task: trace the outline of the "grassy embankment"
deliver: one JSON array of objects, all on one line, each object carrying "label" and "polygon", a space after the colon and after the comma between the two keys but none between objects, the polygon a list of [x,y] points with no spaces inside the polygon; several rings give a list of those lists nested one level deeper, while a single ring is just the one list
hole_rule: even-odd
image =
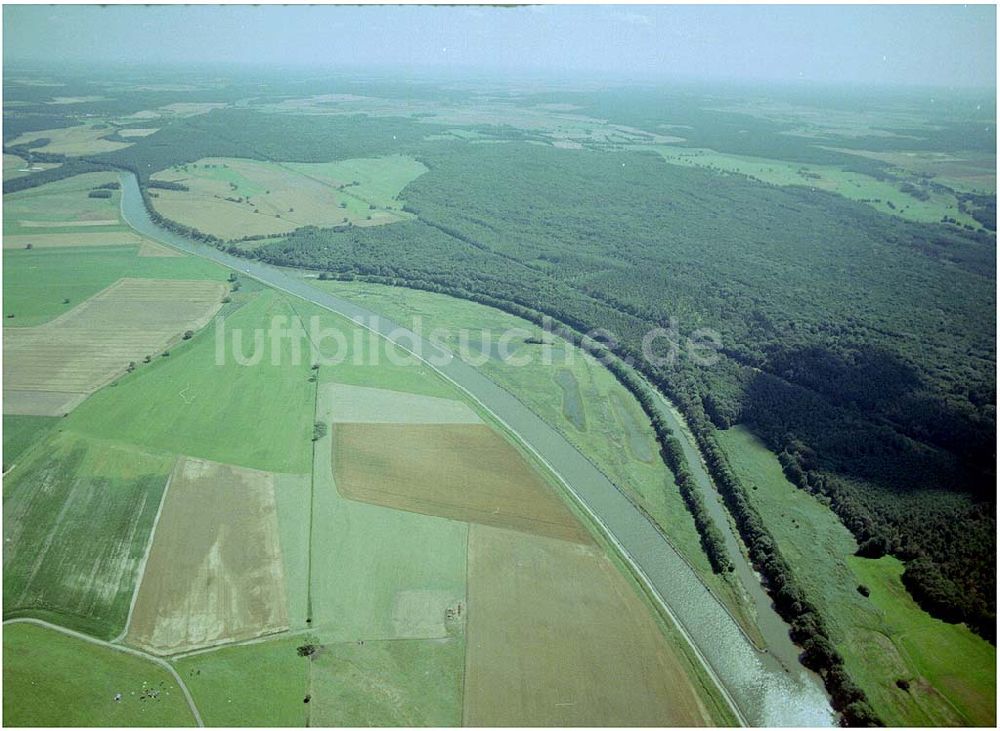
[{"label": "grassy embankment", "polygon": [[[550,366],[543,359],[545,346],[525,343],[524,338],[541,333],[536,325],[490,307],[434,293],[359,282],[329,282],[323,285],[340,296],[353,300],[405,326],[412,326],[414,317],[422,318],[425,334],[437,326],[449,327],[448,347],[463,348],[463,328],[468,334],[466,351],[479,362],[485,374],[508,389],[591,459],[611,480],[629,492],[654,519],[674,545],[753,636],[757,634],[751,618],[745,614],[739,588],[727,578],[713,573],[690,515],[671,474],[661,458],[651,425],[635,398],[598,361],[557,337],[552,340]],[[510,331],[506,353],[515,357],[530,356],[530,363],[520,366],[500,359],[500,338]]]}]

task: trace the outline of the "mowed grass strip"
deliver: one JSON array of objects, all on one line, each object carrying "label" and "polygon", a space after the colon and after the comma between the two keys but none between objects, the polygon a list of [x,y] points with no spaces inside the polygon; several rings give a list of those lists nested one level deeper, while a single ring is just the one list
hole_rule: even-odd
[{"label": "mowed grass strip", "polygon": [[465,403],[456,399],[449,399],[386,389],[330,383],[321,386],[322,394],[320,398],[328,400],[333,406],[333,423],[442,424],[478,424],[483,422],[478,415]]},{"label": "mowed grass strip", "polygon": [[55,630],[25,623],[11,623],[3,627],[3,719],[5,727],[120,727],[195,726],[195,720],[177,683],[165,669],[145,659],[63,634]]},{"label": "mowed grass strip", "polygon": [[294,638],[277,639],[222,648],[177,659],[173,663],[177,671],[187,685],[207,727],[305,727],[310,707],[302,701],[308,692],[309,674],[309,659],[298,655],[296,648],[310,641],[304,634]]},{"label": "mowed grass strip", "polygon": [[465,646],[462,636],[438,640],[407,640],[352,642],[323,645],[310,663],[310,691],[309,718],[311,726],[370,727],[449,727],[461,725]]},{"label": "mowed grass strip", "polygon": [[225,288],[220,282],[122,279],[60,317],[36,327],[6,329],[3,334],[5,355],[3,371],[5,389],[89,393],[124,371],[130,362],[157,355],[174,339],[180,339],[184,331],[201,329],[220,307]]},{"label": "mowed grass strip", "polygon": [[107,640],[123,630],[141,562],[173,458],[152,454],[126,446],[84,439],[56,432],[40,445],[5,478],[3,501],[3,557],[4,617],[27,616],[46,619]]},{"label": "mowed grass strip", "polygon": [[179,461],[171,479],[127,633],[127,643],[158,654],[174,654],[201,647],[248,639],[288,629],[284,576],[272,474],[188,458]]},{"label": "mowed grass strip", "polygon": [[471,525],[469,549],[469,594],[464,711],[465,726],[699,726],[713,723],[694,690],[679,657],[667,641],[643,600],[598,548],[480,525]]},{"label": "mowed grass strip", "polygon": [[[140,364],[135,372],[121,379],[117,386],[96,392],[67,418],[65,428],[220,462],[273,472],[304,474],[310,471],[315,384],[310,383],[308,357],[294,365],[291,347],[284,339],[274,362],[262,348],[260,362],[242,366],[235,356],[229,336],[221,358],[217,358],[216,325],[171,350],[170,358],[155,358],[151,364]],[[267,289],[225,317],[225,333],[242,332],[243,355],[252,357],[255,329],[268,330],[273,315],[287,319],[296,315],[284,298]],[[173,259],[146,260],[167,263]],[[136,414],[137,404],[141,405],[141,417]]]},{"label": "mowed grass strip", "polygon": [[289,628],[294,631],[308,627],[309,557],[309,546],[310,536],[308,528],[310,519],[311,475],[274,474],[274,488],[286,591],[286,603]]},{"label": "mowed grass strip", "polygon": [[334,478],[338,488],[345,497],[404,510],[503,527],[584,543],[592,542],[589,534],[555,492],[508,442],[488,426],[480,424],[335,424],[332,429]]},{"label": "mowed grass strip", "polygon": [[89,231],[79,232],[35,232],[24,234],[5,234],[3,238],[3,250],[10,250],[44,248],[87,248],[117,246],[140,246],[144,240],[137,234],[127,231],[116,230],[100,232]]}]

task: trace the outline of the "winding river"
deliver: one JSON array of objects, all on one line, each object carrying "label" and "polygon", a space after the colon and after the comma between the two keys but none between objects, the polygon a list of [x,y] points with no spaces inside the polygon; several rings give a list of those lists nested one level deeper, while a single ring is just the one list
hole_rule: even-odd
[{"label": "winding river", "polygon": [[[147,237],[232,268],[269,285],[359,322],[407,350],[415,351],[500,421],[561,480],[577,503],[592,516],[688,640],[742,722],[756,726],[830,726],[835,717],[819,680],[794,660],[796,651],[787,634],[787,626],[778,618],[755,578],[737,546],[729,545],[733,560],[743,563],[738,570],[741,581],[757,586],[752,592],[767,650],[757,650],[736,622],[652,522],[576,448],[513,395],[452,354],[371,311],[318,289],[294,273],[252,260],[240,258],[176,234],[154,224],[145,208],[135,175],[122,172],[122,214],[128,224]],[[693,470],[701,458],[675,413],[671,427],[681,436]],[[735,541],[715,496],[711,500],[716,520],[722,519],[730,535],[727,542]],[[700,484],[714,495],[706,474],[697,476]]]}]

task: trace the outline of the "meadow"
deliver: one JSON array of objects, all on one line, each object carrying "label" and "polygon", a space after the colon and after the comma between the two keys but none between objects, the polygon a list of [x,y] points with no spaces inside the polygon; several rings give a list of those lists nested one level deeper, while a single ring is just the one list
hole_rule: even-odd
[{"label": "meadow", "polygon": [[297,655],[296,648],[309,640],[306,636],[299,636],[221,648],[176,659],[172,663],[189,688],[206,725],[217,727],[260,726],[285,727],[304,727],[311,708],[302,702],[308,692],[309,659]]},{"label": "meadow", "polygon": [[[224,363],[217,366],[214,330],[212,326],[172,349],[169,357],[157,357],[118,380],[115,386],[95,393],[66,419],[65,428],[137,445],[147,446],[195,457],[267,471],[301,474],[309,471],[311,462],[309,434],[312,427],[313,387],[309,382],[309,362],[292,367],[290,345],[285,341],[281,365],[272,365],[269,357],[255,367],[240,367],[230,350]],[[295,313],[284,298],[271,290],[253,294],[251,301],[227,314],[225,321],[231,332],[241,327],[248,332],[244,347],[249,347],[254,328],[268,329],[271,316],[294,317]]]},{"label": "meadow", "polygon": [[[848,199],[866,204],[883,213],[918,222],[937,223],[946,217],[953,218],[963,225],[978,227],[977,221],[962,209],[954,191],[943,189],[928,189],[926,179],[920,178],[907,171],[906,177],[900,181],[870,175],[833,165],[810,165],[774,159],[758,158],[720,153],[713,150],[683,147],[655,146],[656,151],[670,164],[696,167],[724,173],[735,173],[769,184],[783,186],[801,186],[834,193]],[[905,183],[916,195],[906,192],[903,187]],[[900,163],[898,156],[890,159]]]},{"label": "meadow", "polygon": [[[831,511],[812,496],[788,482],[776,457],[747,429],[737,426],[716,435],[735,471],[750,486],[749,497],[765,519],[781,551],[830,625],[831,637],[845,661],[845,667],[889,725],[994,725],[995,648],[965,627],[932,618],[915,604],[900,580],[902,564],[889,556],[877,560],[856,557],[857,542]],[[866,586],[872,594],[864,597],[858,587]],[[906,690],[898,686],[898,680],[907,684]]]},{"label": "meadow", "polygon": [[5,725],[12,727],[37,726],[117,726],[122,727],[195,726],[195,720],[174,678],[164,669],[145,659],[63,634],[58,631],[25,623],[9,623],[3,627],[3,713]]},{"label": "meadow", "polygon": [[225,274],[221,268],[202,259],[178,256],[142,256],[139,246],[109,247],[35,248],[28,250],[4,251],[5,278],[3,293],[4,325],[9,328],[35,326],[62,315],[121,278],[173,280],[224,280]]},{"label": "meadow", "polygon": [[424,726],[449,727],[462,725],[462,699],[464,688],[466,646],[463,637],[450,637],[445,639],[428,641],[406,640],[351,642],[326,645],[309,663],[309,690],[312,697],[309,707],[309,724],[317,726]]},{"label": "meadow", "polygon": [[105,138],[114,133],[114,129],[105,123],[92,123],[53,129],[47,129],[25,133],[6,143],[13,147],[27,146],[36,152],[73,157],[110,152],[128,147],[129,143],[113,141]]},{"label": "meadow", "polygon": [[[311,543],[309,549],[313,557],[310,587],[310,626],[322,643],[336,642],[405,639],[441,639],[449,635],[445,623],[446,610],[465,600],[467,527],[466,523],[345,499],[335,482],[334,460],[350,460],[350,453],[333,454],[333,437],[329,434],[315,441]],[[334,424],[335,404],[323,398],[317,402],[316,422]],[[380,369],[368,367],[374,381]],[[338,556],[338,561],[323,561],[323,556]],[[330,367],[331,374],[327,377],[335,377],[337,367]]]},{"label": "meadow", "polygon": [[26,159],[19,156],[7,153],[3,153],[3,165],[2,172],[3,180],[29,175],[33,172],[58,166],[58,163],[29,163]]},{"label": "meadow", "polygon": [[150,194],[154,208],[168,219],[224,240],[277,235],[305,226],[369,226],[395,222],[406,218],[398,197],[403,187],[427,169],[411,158],[396,155],[382,158],[355,159],[323,164],[266,162],[235,158],[205,158],[155,174],[150,178],[156,190]]},{"label": "meadow", "polygon": [[4,195],[5,215],[3,219],[3,245],[5,252],[38,248],[136,246],[145,247],[150,253],[155,247],[126,226],[119,215],[120,193],[116,188],[118,184],[117,174],[109,172],[91,172],[77,175]]}]

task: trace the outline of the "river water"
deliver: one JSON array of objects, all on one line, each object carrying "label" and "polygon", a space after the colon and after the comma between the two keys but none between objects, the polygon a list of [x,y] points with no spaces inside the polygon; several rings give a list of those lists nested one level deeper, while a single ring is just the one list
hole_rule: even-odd
[{"label": "river water", "polygon": [[[756,726],[830,726],[836,720],[818,678],[793,660],[795,650],[787,635],[787,627],[775,614],[757,582],[756,606],[767,650],[757,650],[725,608],[657,528],[613,483],[567,440],[511,394],[470,365],[410,331],[362,307],[321,290],[294,273],[262,263],[237,257],[163,229],[151,220],[142,200],[136,177],[129,172],[120,175],[122,187],[122,213],[127,223],[145,236],[221,264],[363,324],[409,351],[419,349],[421,356],[432,360],[435,368],[493,414],[560,478],[578,504],[602,526],[605,533],[679,627],[744,723]],[[681,437],[693,471],[701,460],[675,415],[671,428]],[[740,552],[729,549],[744,581],[751,570]],[[713,496],[713,513],[722,510]],[[696,475],[702,485],[707,475]]]}]

